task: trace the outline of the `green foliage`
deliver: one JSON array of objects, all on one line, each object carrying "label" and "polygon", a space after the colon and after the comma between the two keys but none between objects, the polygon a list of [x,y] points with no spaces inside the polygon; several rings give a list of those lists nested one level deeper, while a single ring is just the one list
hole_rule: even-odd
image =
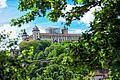
[{"label": "green foliage", "polygon": [[22,41],[19,45],[21,51],[25,50],[29,50],[31,46],[32,48],[33,46],[34,52],[35,53],[39,53],[40,51],[44,51],[46,47],[50,46],[51,42],[46,40],[44,41],[35,40],[32,40],[28,41]]},{"label": "green foliage", "polygon": [[81,3],[85,1],[83,0],[76,0],[77,3]]},{"label": "green foliage", "polygon": [[[79,18],[82,17],[85,12],[90,11],[88,10],[89,6],[92,6],[92,3],[97,3],[97,2],[86,0],[88,1],[84,0],[73,0],[75,4],[83,3],[81,4],[86,5],[82,7],[82,8],[78,6],[77,6],[73,8],[71,9],[73,10],[64,13],[63,11],[66,9],[67,5],[67,1],[65,0],[43,0],[45,1],[41,0],[37,0],[35,1],[31,0],[27,1],[19,0],[19,5],[18,9],[21,11],[30,11],[28,12],[23,16],[22,16],[17,19],[12,19],[11,21],[11,25],[16,25],[20,26],[25,23],[31,22],[31,21],[35,20],[35,18],[36,16],[43,17],[45,16],[50,20],[54,22],[56,22],[59,18],[60,17],[66,18],[66,25],[70,25],[72,21],[77,19],[77,20],[81,19]],[[48,14],[47,12],[48,10]]]},{"label": "green foliage", "polygon": [[[59,44],[53,44],[49,47],[48,43],[42,43],[38,41],[23,42],[19,45],[22,51],[22,55],[19,56],[12,59],[9,59],[9,52],[1,52],[1,69],[2,79],[33,79],[33,80],[37,79],[44,80],[88,80],[88,77],[94,75],[93,73],[97,70],[108,70],[109,74],[108,79],[110,80],[114,79],[116,80],[120,80],[120,70],[119,66],[120,61],[119,57],[120,57],[120,26],[120,17],[119,19],[120,13],[120,8],[119,3],[120,5],[120,0],[73,0],[75,4],[83,3],[82,4],[82,6],[76,6],[72,8],[73,9],[67,12],[63,12],[66,8],[67,4],[67,0],[31,0],[19,0],[19,8],[17,8],[21,11],[30,11],[23,16],[17,19],[13,19],[12,21],[12,25],[19,25],[30,22],[30,21],[34,20],[36,16],[45,16],[50,20],[54,22],[55,22],[59,19],[58,18],[62,17],[66,19],[66,25],[70,25],[73,20],[80,20],[81,17],[92,8],[96,6],[102,7],[101,8],[98,12],[97,9],[94,13],[95,18],[93,22],[90,23],[90,27],[91,29],[89,31],[82,34],[82,39],[81,39],[77,42],[66,42]],[[19,67],[17,70],[16,65],[12,64],[15,63],[19,65],[20,65],[24,63],[24,68]],[[16,75],[15,72],[18,73],[19,76]],[[33,54],[33,53],[39,53],[34,55]],[[49,10],[48,13],[47,12],[46,14],[47,10]],[[33,48],[30,47],[33,46]]]},{"label": "green foliage", "polygon": [[38,45],[39,41],[35,40],[31,40],[29,41],[22,41],[19,45],[19,46],[22,52],[24,49],[28,49],[32,46],[33,46],[35,50]]},{"label": "green foliage", "polygon": [[27,56],[31,56],[29,55],[25,55],[17,56],[19,55],[12,57],[9,55],[12,54],[8,51],[1,51],[0,54],[1,58],[0,63],[1,63],[0,68],[1,69],[0,72],[0,79],[3,80],[9,80],[7,79],[11,80],[15,80],[14,79],[20,80],[29,79],[29,74],[28,76],[29,70],[27,69],[28,65],[29,61],[30,63],[30,58],[28,61],[28,57],[24,57]]}]

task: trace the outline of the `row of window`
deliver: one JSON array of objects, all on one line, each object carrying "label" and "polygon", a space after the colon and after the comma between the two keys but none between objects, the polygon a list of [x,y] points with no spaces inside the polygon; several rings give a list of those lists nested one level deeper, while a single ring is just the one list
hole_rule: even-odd
[{"label": "row of window", "polygon": [[[39,38],[47,38],[51,39],[55,38],[60,39],[69,39],[80,38],[78,36],[66,37],[56,37],[46,36],[42,36]],[[38,36],[37,35],[37,37],[38,37]]]}]

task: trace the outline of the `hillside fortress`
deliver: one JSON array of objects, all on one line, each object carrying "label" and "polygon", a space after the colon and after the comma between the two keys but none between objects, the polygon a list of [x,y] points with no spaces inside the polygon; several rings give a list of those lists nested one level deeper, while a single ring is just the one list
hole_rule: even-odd
[{"label": "hillside fortress", "polygon": [[60,28],[56,28],[50,27],[46,29],[46,33],[40,33],[40,31],[38,27],[36,26],[35,26],[32,31],[32,35],[28,35],[26,31],[24,30],[22,34],[22,40],[28,41],[31,40],[51,40],[53,42],[61,42],[67,40],[76,40],[81,37],[81,34],[69,34],[68,32],[68,28],[64,27],[64,28],[60,30]]}]

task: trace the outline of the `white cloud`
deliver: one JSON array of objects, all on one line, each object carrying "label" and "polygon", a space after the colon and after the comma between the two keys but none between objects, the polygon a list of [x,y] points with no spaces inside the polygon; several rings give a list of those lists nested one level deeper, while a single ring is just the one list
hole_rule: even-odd
[{"label": "white cloud", "polygon": [[[0,32],[4,31],[4,33],[7,33],[12,32],[10,36],[10,38],[17,38],[19,34],[20,32],[21,34],[21,30],[26,29],[26,31],[30,36],[32,33],[32,28],[30,24],[26,24],[20,27],[14,26],[10,26],[10,24],[3,24],[5,25],[1,25],[0,28]],[[38,26],[39,29],[41,33],[45,33],[45,29],[42,28],[44,27]]]},{"label": "white cloud", "polygon": [[[81,19],[81,20],[77,22],[80,23],[80,21],[88,25],[90,25],[88,24],[94,20],[94,14],[93,14],[95,10],[100,10],[102,9],[98,6],[91,8],[90,11],[89,11],[86,13],[84,15]],[[73,5],[67,4],[67,5],[66,9],[62,11],[63,13],[70,12],[68,11],[72,10],[73,7],[78,6],[82,6],[80,5]],[[58,21],[63,22],[67,21],[64,19],[66,18],[61,18],[61,16],[58,20]]]},{"label": "white cloud", "polygon": [[[67,4],[66,9],[61,11],[63,12],[61,13],[65,13],[70,11],[70,9],[71,11],[74,6],[75,8],[75,5],[73,5]],[[66,22],[65,18],[61,17],[57,20],[60,22]]]},{"label": "white cloud", "polygon": [[75,5],[67,4],[66,9],[61,11],[64,13],[69,12],[71,10],[73,9],[71,8],[78,6],[82,6],[80,5]]},{"label": "white cloud", "polygon": [[67,4],[67,6],[65,10],[65,12],[67,12],[71,10],[72,10],[73,6],[74,7],[76,6],[74,5]]},{"label": "white cloud", "polygon": [[94,12],[95,10],[99,10],[102,9],[98,6],[91,8],[90,11],[89,11],[86,13],[85,14],[81,19],[80,21],[81,21],[89,25],[89,23],[93,21],[94,19]]},{"label": "white cloud", "polygon": [[40,31],[40,33],[46,33],[45,28],[41,27],[43,26],[38,26],[38,27]]},{"label": "white cloud", "polygon": [[16,38],[19,33],[21,28],[19,28],[15,26],[11,26],[8,24],[3,24],[5,25],[1,25],[0,28],[0,32],[4,31],[4,33],[9,34],[7,33],[12,32],[10,36],[10,38]]},{"label": "white cloud", "polygon": [[6,5],[7,0],[0,0],[0,8],[4,8],[7,7],[7,3]]},{"label": "white cloud", "polygon": [[[0,47],[0,50],[2,50],[6,48],[7,49],[7,46],[6,45],[9,45],[8,41],[9,42],[9,39],[12,39],[12,40],[19,37],[18,36],[21,36],[21,30],[26,29],[26,32],[28,33],[28,35],[32,35],[32,28],[30,24],[27,24],[20,27],[17,27],[17,26],[10,26],[10,24],[3,24],[3,25],[0,25],[0,33],[2,35],[2,34],[6,34],[9,35],[9,39],[8,38],[4,40],[0,44],[0,46],[2,46],[2,47]],[[38,26],[40,30],[41,33],[45,33],[45,30],[41,26]],[[19,39],[18,43],[20,43],[22,41],[22,37],[20,37],[20,39]],[[5,45],[5,44],[7,44]],[[3,48],[3,47],[5,47]]]}]

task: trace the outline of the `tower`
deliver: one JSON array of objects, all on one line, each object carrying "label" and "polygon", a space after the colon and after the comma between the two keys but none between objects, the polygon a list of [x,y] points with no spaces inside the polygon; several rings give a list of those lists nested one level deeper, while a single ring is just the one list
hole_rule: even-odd
[{"label": "tower", "polygon": [[24,28],[22,35],[22,40],[27,40],[28,35],[26,31],[25,30]]},{"label": "tower", "polygon": [[47,33],[52,34],[60,34],[60,28],[50,27],[49,26],[46,30]]},{"label": "tower", "polygon": [[64,25],[64,29],[62,29],[62,34],[68,34],[68,27],[67,29]]},{"label": "tower", "polygon": [[33,39],[38,40],[36,39],[40,39],[40,32],[39,28],[35,25],[35,26],[32,31],[33,37]]}]

